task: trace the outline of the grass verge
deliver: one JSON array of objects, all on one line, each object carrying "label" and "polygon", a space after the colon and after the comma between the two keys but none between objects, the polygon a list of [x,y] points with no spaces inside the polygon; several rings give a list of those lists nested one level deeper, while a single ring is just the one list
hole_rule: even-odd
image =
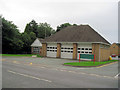
[{"label": "grass verge", "polygon": [[[31,56],[36,54],[0,54],[0,56],[20,56],[29,57],[33,57]],[[43,57],[38,54],[37,55],[37,56],[38,57]]]},{"label": "grass verge", "polygon": [[76,62],[64,63],[64,65],[77,66],[97,66],[109,63],[119,61],[117,60],[108,60],[110,61],[97,62],[94,63],[93,61],[82,61],[79,63],[80,62]]}]

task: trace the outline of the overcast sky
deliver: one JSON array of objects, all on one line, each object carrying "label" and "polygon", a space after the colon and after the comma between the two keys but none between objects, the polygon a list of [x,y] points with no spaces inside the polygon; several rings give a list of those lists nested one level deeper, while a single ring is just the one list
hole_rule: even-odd
[{"label": "overcast sky", "polygon": [[116,42],[118,42],[118,0],[0,0],[0,14],[6,19],[10,21],[14,21],[12,22],[17,25],[20,32],[23,32],[26,25],[28,23],[33,19],[38,23],[42,23],[46,22],[49,23],[55,30],[58,25],[69,22],[69,23],[74,24],[74,23],[79,25],[82,24],[88,24],[99,33],[106,39],[111,43]]}]

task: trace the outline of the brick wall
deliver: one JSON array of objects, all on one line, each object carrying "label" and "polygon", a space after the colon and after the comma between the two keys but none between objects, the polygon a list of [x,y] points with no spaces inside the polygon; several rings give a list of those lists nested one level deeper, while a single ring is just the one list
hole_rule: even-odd
[{"label": "brick wall", "polygon": [[102,45],[104,46],[101,48],[101,44],[92,44],[92,54],[96,55],[95,56],[95,60],[98,61],[105,61],[109,59],[110,53],[110,49],[108,45],[106,48],[106,45]]},{"label": "brick wall", "polygon": [[59,43],[57,43],[57,58],[60,58],[61,56],[61,44]]},{"label": "brick wall", "polygon": [[120,48],[118,48],[118,44],[117,46],[114,42],[110,47],[110,55],[115,54],[118,56],[120,53]]},{"label": "brick wall", "polygon": [[46,57],[47,49],[47,44],[46,43],[42,43],[42,50],[41,55],[44,57]]},{"label": "brick wall", "polygon": [[100,59],[99,55],[100,51],[100,44],[97,44],[93,43],[92,46],[92,54],[96,55],[95,56],[95,61],[99,61]]},{"label": "brick wall", "polygon": [[110,48],[101,48],[100,51],[100,61],[105,61],[109,59],[110,53]]},{"label": "brick wall", "polygon": [[73,43],[73,59],[77,59],[77,43]]}]

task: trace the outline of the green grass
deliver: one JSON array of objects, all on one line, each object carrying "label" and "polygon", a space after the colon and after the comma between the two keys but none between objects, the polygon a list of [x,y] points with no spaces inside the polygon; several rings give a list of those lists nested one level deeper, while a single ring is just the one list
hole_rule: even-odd
[{"label": "green grass", "polygon": [[[33,57],[31,56],[36,54],[0,54],[0,56],[20,56],[29,57]],[[37,57],[41,57],[43,56],[40,56],[38,53]]]},{"label": "green grass", "polygon": [[80,62],[76,62],[64,63],[64,65],[79,66],[96,66],[105,64],[117,61],[119,60],[108,60],[110,61],[97,62],[94,63],[93,61],[82,61],[79,63]]}]

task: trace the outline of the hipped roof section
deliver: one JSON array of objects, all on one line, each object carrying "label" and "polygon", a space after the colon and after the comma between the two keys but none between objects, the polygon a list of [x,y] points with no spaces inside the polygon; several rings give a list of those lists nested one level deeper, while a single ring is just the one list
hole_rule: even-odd
[{"label": "hipped roof section", "polygon": [[52,35],[49,37],[45,38],[42,42],[42,43],[53,42],[100,42],[108,44],[110,44],[108,41],[99,34],[92,28],[88,25],[80,25],[78,26],[69,26]]}]

